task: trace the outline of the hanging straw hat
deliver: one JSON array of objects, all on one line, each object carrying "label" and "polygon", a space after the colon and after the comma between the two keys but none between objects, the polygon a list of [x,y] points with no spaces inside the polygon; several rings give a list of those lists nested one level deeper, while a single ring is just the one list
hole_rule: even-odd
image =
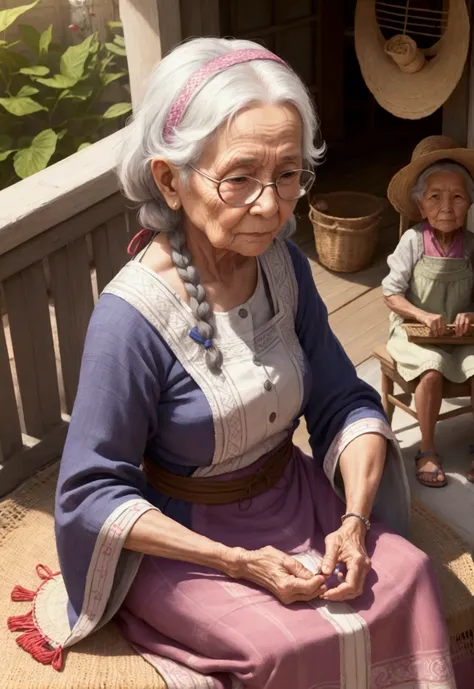
[{"label": "hanging straw hat", "polygon": [[438,161],[447,160],[460,164],[469,172],[474,180],[474,150],[460,147],[454,140],[446,136],[431,136],[420,141],[413,151],[411,163],[396,173],[390,182],[387,193],[390,201],[394,208],[402,215],[413,221],[421,221],[421,215],[417,204],[412,198],[412,191],[420,174],[430,166]]},{"label": "hanging straw hat", "polygon": [[[376,0],[358,0],[355,17],[355,48],[364,80],[378,102],[382,107],[398,117],[406,119],[419,119],[430,115],[446,102],[461,77],[468,53],[470,24],[465,0],[450,0],[445,30],[439,41],[430,49],[421,51],[411,37],[404,35],[395,36],[388,41],[383,36],[377,20]],[[396,8],[402,18],[404,10],[398,6]],[[410,8],[405,12],[415,12],[416,7]],[[433,58],[429,60],[424,59],[434,54]]]}]

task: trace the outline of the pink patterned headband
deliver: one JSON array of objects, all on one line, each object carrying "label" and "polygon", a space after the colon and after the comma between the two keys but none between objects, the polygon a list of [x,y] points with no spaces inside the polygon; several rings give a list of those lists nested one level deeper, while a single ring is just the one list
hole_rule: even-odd
[{"label": "pink patterned headband", "polygon": [[256,60],[270,60],[285,65],[287,64],[281,58],[269,51],[264,49],[245,49],[235,51],[215,58],[206,63],[194,73],[179,94],[173,103],[168,113],[163,129],[163,135],[165,140],[169,140],[172,135],[173,131],[179,124],[189,103],[205,82],[206,82],[215,75],[234,65]]}]

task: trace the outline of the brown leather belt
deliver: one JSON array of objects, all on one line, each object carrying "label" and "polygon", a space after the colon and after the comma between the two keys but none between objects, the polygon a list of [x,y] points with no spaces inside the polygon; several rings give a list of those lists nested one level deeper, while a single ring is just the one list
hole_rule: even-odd
[{"label": "brown leather belt", "polygon": [[268,459],[257,471],[244,477],[236,479],[219,481],[206,478],[202,478],[179,476],[150,460],[144,457],[143,464],[144,473],[150,485],[158,491],[170,497],[192,503],[207,505],[224,505],[256,497],[275,485],[281,477],[291,458],[293,447],[292,439],[290,436],[285,443],[268,454]]}]

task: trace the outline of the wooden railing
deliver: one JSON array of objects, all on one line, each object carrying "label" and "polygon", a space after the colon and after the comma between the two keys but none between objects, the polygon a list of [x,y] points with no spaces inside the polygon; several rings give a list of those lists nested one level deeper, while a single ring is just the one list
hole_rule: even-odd
[{"label": "wooden railing", "polygon": [[127,260],[126,249],[130,234],[135,228],[134,217],[118,190],[114,172],[116,145],[122,139],[119,133],[0,193],[0,302],[3,326],[0,330],[0,495],[4,495],[35,471],[61,454],[77,387],[83,345],[89,319],[98,294]]}]

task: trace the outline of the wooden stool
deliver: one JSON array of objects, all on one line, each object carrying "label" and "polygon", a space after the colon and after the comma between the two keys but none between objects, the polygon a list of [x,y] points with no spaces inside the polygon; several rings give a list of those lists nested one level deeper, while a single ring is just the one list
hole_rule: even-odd
[{"label": "wooden stool", "polygon": [[[382,378],[382,398],[383,408],[391,425],[395,407],[398,407],[418,421],[417,412],[410,408],[411,397],[415,392],[417,380],[406,382],[397,371],[396,364],[385,346],[378,346],[374,352],[375,358],[380,362]],[[454,383],[444,378],[443,387],[443,399],[448,399],[466,397],[470,398],[470,382],[460,383]],[[438,420],[448,419],[472,412],[472,407],[470,402],[466,405],[440,414]],[[395,382],[403,390],[402,394],[394,395],[394,387]]]}]

